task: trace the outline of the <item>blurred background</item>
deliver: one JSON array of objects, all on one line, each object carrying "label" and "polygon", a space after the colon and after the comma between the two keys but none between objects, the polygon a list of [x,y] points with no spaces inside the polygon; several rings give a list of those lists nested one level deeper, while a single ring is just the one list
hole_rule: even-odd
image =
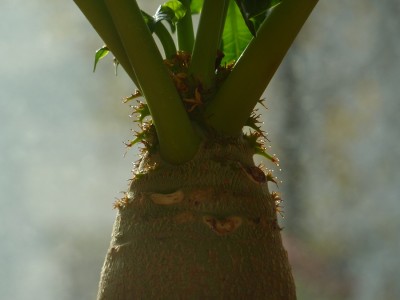
[{"label": "blurred background", "polygon": [[[281,170],[257,157],[256,161],[276,170],[275,174],[283,181],[279,188],[284,200],[285,218],[281,219],[284,240],[293,268],[299,299],[400,299],[400,259],[400,170],[400,103],[399,99],[400,57],[400,3],[396,0],[325,1],[321,0],[288,54],[265,95],[268,110],[262,112],[273,150],[281,160]],[[0,228],[0,299],[95,299],[100,270],[109,244],[112,225],[116,212],[111,208],[114,198],[127,188],[133,161],[137,159],[135,151],[129,151],[126,156],[123,142],[131,138],[132,119],[128,116],[132,110],[120,100],[135,90],[122,69],[115,77],[111,55],[99,64],[96,73],[92,73],[95,50],[102,46],[102,42],[72,1],[44,1],[1,0],[0,5]],[[157,1],[141,0],[144,11],[153,14],[158,6]]]}]

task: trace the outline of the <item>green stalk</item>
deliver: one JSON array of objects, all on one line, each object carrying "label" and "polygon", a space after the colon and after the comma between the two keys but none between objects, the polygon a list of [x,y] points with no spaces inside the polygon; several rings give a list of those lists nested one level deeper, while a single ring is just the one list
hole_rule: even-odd
[{"label": "green stalk", "polygon": [[110,15],[103,1],[91,0],[73,0],[88,20],[112,53],[130,77],[135,84],[137,88],[141,89],[140,88],[136,75],[133,70],[130,64],[129,60]]},{"label": "green stalk", "polygon": [[177,32],[178,46],[179,50],[184,51],[190,53],[192,53],[194,42],[194,33],[191,13],[190,6],[190,1],[188,0],[179,0],[186,8],[186,13],[184,17],[177,23]]},{"label": "green stalk", "polygon": [[[172,37],[169,33],[165,26],[160,22],[157,22],[151,30],[157,36],[160,41],[162,45],[164,50],[165,56],[167,59],[171,57],[177,53],[175,43]],[[154,18],[146,13],[146,12],[142,11],[141,12],[145,19],[149,19],[150,20]]]},{"label": "green stalk", "polygon": [[192,56],[192,59],[189,71],[202,82],[204,88],[210,88],[214,84],[215,78],[215,61],[220,43],[221,36],[226,14],[226,7],[229,0],[204,0],[204,2],[201,14]]},{"label": "green stalk", "polygon": [[161,156],[167,161],[174,164],[179,164],[190,160],[196,153],[201,140],[196,134],[182,103],[179,95],[172,81],[164,64],[160,53],[143,18],[140,10],[136,2],[131,0],[105,0],[106,4],[130,61],[131,65],[138,77],[142,92],[145,97],[151,113],[154,124],[156,128],[160,147]]},{"label": "green stalk", "polygon": [[[165,58],[170,58],[176,54],[176,48],[175,43],[167,28],[165,28],[164,24],[160,22],[158,22],[153,26],[149,26],[151,27],[150,33],[152,31],[157,36],[161,43],[163,47],[165,55]],[[143,15],[144,19],[153,20],[153,17],[143,11],[141,11],[142,15]]]},{"label": "green stalk", "polygon": [[298,33],[319,0],[283,0],[280,4],[273,8],[259,29],[256,37],[252,39],[248,46],[238,60],[232,72],[217,93],[215,97],[206,110],[207,121],[209,125],[222,134],[233,136],[239,135],[251,113],[276,71]]},{"label": "green stalk", "polygon": [[168,59],[174,56],[177,52],[176,47],[174,41],[165,26],[160,22],[159,22],[155,25],[154,32],[160,41],[162,45],[164,50],[165,56]]}]

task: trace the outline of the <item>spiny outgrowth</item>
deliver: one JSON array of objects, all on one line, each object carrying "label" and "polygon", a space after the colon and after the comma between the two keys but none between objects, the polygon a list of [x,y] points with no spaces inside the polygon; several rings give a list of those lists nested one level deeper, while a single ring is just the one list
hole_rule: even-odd
[{"label": "spiny outgrowth", "polygon": [[258,109],[254,109],[249,118],[248,118],[246,123],[245,126],[250,127],[253,131],[257,132],[259,136],[263,138],[268,140],[266,132],[261,129],[261,125],[264,123],[261,121],[260,120],[261,114],[258,113]]},{"label": "spiny outgrowth", "polygon": [[245,173],[249,179],[255,183],[259,184],[263,184],[267,182],[267,179],[265,174],[263,170],[258,166],[245,166],[241,164],[240,165],[240,166]]},{"label": "spiny outgrowth", "polygon": [[264,165],[260,164],[257,166],[245,166],[239,163],[240,168],[242,169],[250,180],[258,184],[263,184],[268,182],[272,182],[275,183],[276,187],[279,188],[278,183],[278,178],[273,175],[273,170],[267,170]]},{"label": "spiny outgrowth", "polygon": [[132,130],[134,131],[135,139],[129,141],[124,145],[128,148],[130,148],[140,142],[144,145],[144,146],[145,147],[140,149],[141,153],[144,154],[148,152],[152,152],[156,147],[158,143],[157,138],[155,127],[152,123],[153,122],[146,122],[139,124],[139,128],[142,130],[138,131]]},{"label": "spiny outgrowth", "polygon": [[[271,161],[279,167],[279,160],[275,154],[271,154],[267,153],[267,147],[265,146],[268,140],[266,132],[262,130],[261,126],[264,122],[260,121],[261,114],[258,113],[258,109],[256,108],[252,112],[245,125],[250,128],[249,132],[245,133],[244,137],[247,141],[252,149],[254,149],[254,153],[262,156],[266,158]],[[265,109],[264,99],[262,99],[258,101]]]},{"label": "spiny outgrowth", "polygon": [[283,201],[281,197],[280,193],[274,191],[271,193],[271,197],[274,202],[275,205],[275,209],[276,213],[280,213],[279,214],[283,219],[283,206],[281,204]]},{"label": "spiny outgrowth", "polygon": [[140,159],[133,163],[133,166],[132,171],[133,177],[127,181],[131,182],[135,180],[137,180],[145,176],[149,173],[149,171],[155,170],[157,168],[158,164],[155,162],[144,161],[143,158],[143,154],[142,157]]},{"label": "spiny outgrowth", "polygon": [[191,116],[193,118],[197,119],[197,112],[202,112],[202,110],[228,76],[233,68],[233,64],[225,65],[221,65],[223,55],[222,52],[217,55],[215,64],[216,78],[216,85],[206,90],[200,80],[190,74],[189,69],[191,58],[190,54],[179,50],[172,58],[164,60],[164,63],[167,67],[170,73],[170,75],[179,93],[183,103],[187,111]]},{"label": "spiny outgrowth", "polygon": [[278,166],[279,166],[279,160],[276,156],[275,154],[270,154],[266,152],[267,148],[268,147],[265,147],[266,142],[265,141],[266,138],[264,134],[254,130],[247,133],[244,134],[245,141],[246,139],[250,146],[254,151],[254,154],[257,154],[266,158]]},{"label": "spiny outgrowth", "polygon": [[271,182],[275,183],[276,187],[279,188],[279,183],[282,183],[282,181],[279,181],[277,177],[273,175],[274,170],[266,168],[261,162],[260,164],[256,167],[262,171],[265,177],[265,182]]},{"label": "spiny outgrowth", "polygon": [[147,104],[143,102],[139,101],[137,101],[137,105],[136,106],[132,106],[130,107],[134,109],[130,117],[136,116],[136,121],[141,124],[143,124],[145,120],[145,118],[149,117],[147,122],[151,122],[150,116],[151,116],[149,108]]},{"label": "spiny outgrowth", "polygon": [[167,67],[169,71],[171,79],[172,79],[179,94],[186,110],[188,113],[192,113],[197,109],[203,106],[207,97],[207,91],[203,89],[202,83],[193,76],[189,74],[189,69],[191,58],[191,56],[188,52],[178,51],[172,58],[164,60],[164,63]]},{"label": "spiny outgrowth", "polygon": [[[203,112],[207,104],[212,98],[218,88],[229,75],[234,64],[225,65],[221,65],[222,53],[217,54],[215,66],[216,68],[216,83],[212,88],[204,89],[200,80],[191,75],[189,69],[191,61],[191,56],[188,52],[179,51],[168,59],[164,59],[164,63],[168,70],[171,78],[178,92],[184,107],[192,121],[196,122],[202,128],[206,130],[209,134],[212,133],[212,129],[207,127],[204,120]],[[143,154],[154,149],[157,145],[157,140],[156,131],[151,119],[150,111],[148,106],[145,102],[137,101],[137,105],[132,105],[133,111],[130,116],[135,116],[135,120],[139,125],[140,130],[134,131],[136,138],[124,144],[129,148],[140,142],[145,145],[141,150]],[[129,96],[122,101],[126,103],[142,96],[141,91],[137,90]],[[255,130],[261,130],[258,126]],[[250,127],[254,125],[249,124]]]},{"label": "spiny outgrowth", "polygon": [[[212,138],[214,131],[206,125],[203,114],[205,108],[219,87],[229,75],[233,68],[233,64],[221,65],[222,52],[217,55],[215,64],[216,70],[216,81],[215,86],[207,90],[204,89],[201,82],[189,73],[191,58],[191,54],[179,50],[175,55],[163,61],[168,70],[171,78],[178,92],[182,102],[191,120],[196,123],[207,132],[207,136]],[[150,111],[148,105],[141,101],[137,101],[137,105],[131,106],[134,110],[131,116],[135,116],[141,130],[135,131],[135,138],[125,144],[128,148],[133,146],[139,142],[143,143],[144,147],[142,153],[155,149],[157,142],[156,130],[152,123]],[[262,129],[263,122],[259,121],[261,115],[256,108],[251,114],[246,122],[245,126],[249,128],[249,132],[243,135],[252,149],[254,149],[254,153],[263,156],[279,166],[279,161],[277,157],[268,153],[265,146],[268,140],[267,135]],[[142,96],[141,92],[137,90],[130,96],[124,99],[125,103]],[[258,103],[265,107],[263,98]]]},{"label": "spiny outgrowth", "polygon": [[278,188],[279,188],[278,183],[278,178],[274,176],[272,172],[273,172],[272,170],[268,170],[266,177],[266,179],[267,181],[275,183],[275,184],[277,187]]},{"label": "spiny outgrowth", "polygon": [[142,97],[142,95],[140,91],[139,90],[135,90],[135,92],[130,95],[131,96],[126,97],[123,99],[123,103],[126,103],[132,100],[137,98]]},{"label": "spiny outgrowth", "polygon": [[116,198],[116,200],[113,204],[113,208],[116,209],[122,209],[124,208],[131,202],[132,198],[130,194],[131,193],[124,193],[124,196],[121,198]]},{"label": "spiny outgrowth", "polygon": [[[140,129],[139,131],[133,130],[135,137],[135,139],[128,141],[125,145],[128,149],[140,142],[145,146],[140,149],[143,154],[152,150],[154,150],[157,144],[157,136],[156,132],[155,127],[152,122],[149,108],[147,104],[141,101],[137,101],[137,105],[134,106],[132,105],[133,111],[130,117],[135,117],[135,122],[137,122]],[[130,96],[125,98],[123,102],[125,103],[133,99],[135,99],[141,96],[141,92],[137,90]]]}]

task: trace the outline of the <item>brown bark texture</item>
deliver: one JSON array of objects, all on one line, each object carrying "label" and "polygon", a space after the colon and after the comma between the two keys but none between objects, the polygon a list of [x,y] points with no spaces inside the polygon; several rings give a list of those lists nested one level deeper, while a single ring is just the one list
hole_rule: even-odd
[{"label": "brown bark texture", "polygon": [[146,155],[137,170],[127,195],[118,202],[118,212],[113,230],[111,243],[102,270],[98,294],[98,300],[128,299],[296,299],[295,288],[287,255],[283,247],[274,202],[269,193],[267,183],[260,179],[250,170],[254,170],[253,153],[245,141],[237,141],[230,143],[220,143],[216,142],[203,144],[196,157],[189,162],[178,166],[169,165],[161,160],[158,155]]}]

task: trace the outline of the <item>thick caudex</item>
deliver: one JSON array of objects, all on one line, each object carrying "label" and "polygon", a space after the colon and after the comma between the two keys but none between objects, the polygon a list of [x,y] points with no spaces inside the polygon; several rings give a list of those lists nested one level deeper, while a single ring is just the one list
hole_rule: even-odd
[{"label": "thick caudex", "polygon": [[[278,183],[275,177],[254,164],[253,156],[258,153],[278,165],[278,158],[265,152],[265,134],[260,125],[258,112],[254,109],[257,103],[262,103],[261,96],[297,34],[318,0],[170,0],[162,4],[153,16],[141,11],[135,0],[74,0],[106,44],[96,53],[95,66],[110,50],[138,88],[124,103],[142,96],[146,99],[131,105],[139,127],[133,140],[127,143],[128,148],[142,142],[140,161],[135,165],[133,179],[125,196],[114,203],[118,211],[112,234],[112,240],[101,274],[98,299],[296,299],[295,288],[286,252],[282,245],[277,216],[282,213],[279,194],[268,191],[268,182]],[[201,12],[197,32],[193,31],[192,14]],[[163,49],[163,57],[151,34],[157,35]],[[168,31],[167,27],[177,34],[177,47]]]}]

